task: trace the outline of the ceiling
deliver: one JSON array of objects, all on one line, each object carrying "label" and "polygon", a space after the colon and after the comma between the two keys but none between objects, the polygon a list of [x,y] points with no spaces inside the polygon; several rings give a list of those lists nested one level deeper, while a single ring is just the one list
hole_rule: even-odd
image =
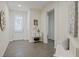
[{"label": "ceiling", "polygon": [[[35,9],[40,10],[44,8],[46,6],[52,2],[50,1],[8,1],[7,3],[9,8],[13,10],[18,10],[25,11],[29,9],[30,8],[31,9]],[[18,7],[18,5],[21,5],[21,7]]]}]

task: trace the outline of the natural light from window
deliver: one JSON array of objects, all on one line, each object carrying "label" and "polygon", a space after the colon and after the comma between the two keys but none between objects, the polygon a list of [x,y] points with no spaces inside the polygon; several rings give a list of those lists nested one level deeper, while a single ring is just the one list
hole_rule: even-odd
[{"label": "natural light from window", "polygon": [[23,30],[23,20],[22,16],[15,16],[15,23],[14,21],[15,25],[14,28],[15,26],[15,32],[22,32]]}]

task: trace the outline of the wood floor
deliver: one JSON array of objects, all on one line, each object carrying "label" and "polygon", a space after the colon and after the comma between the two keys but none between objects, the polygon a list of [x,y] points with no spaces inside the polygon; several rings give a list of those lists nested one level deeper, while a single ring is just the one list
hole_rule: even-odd
[{"label": "wood floor", "polygon": [[14,41],[10,42],[7,48],[3,57],[53,57],[54,52],[55,54],[55,49],[54,48],[49,46],[49,44],[45,44],[41,42],[37,43],[29,43],[28,41],[22,40],[16,40],[18,41]]}]

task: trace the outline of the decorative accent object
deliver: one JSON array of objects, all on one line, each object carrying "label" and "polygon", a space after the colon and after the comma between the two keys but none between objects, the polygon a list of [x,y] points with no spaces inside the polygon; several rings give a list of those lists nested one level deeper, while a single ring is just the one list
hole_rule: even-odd
[{"label": "decorative accent object", "polygon": [[5,10],[1,10],[0,13],[0,25],[1,31],[4,31],[6,25],[5,16]]},{"label": "decorative accent object", "polygon": [[34,39],[35,43],[38,43],[40,39],[40,30],[38,26],[38,20],[36,19],[34,19]]},{"label": "decorative accent object", "polygon": [[34,41],[36,42],[33,43],[38,43],[40,39],[40,37],[34,37]]}]

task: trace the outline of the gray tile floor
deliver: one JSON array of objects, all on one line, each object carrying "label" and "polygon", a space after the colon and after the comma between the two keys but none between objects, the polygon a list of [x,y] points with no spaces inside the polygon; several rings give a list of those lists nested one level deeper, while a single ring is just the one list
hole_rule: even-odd
[{"label": "gray tile floor", "polygon": [[55,49],[54,48],[49,46],[49,44],[45,44],[41,42],[37,43],[29,43],[28,41],[22,40],[16,40],[18,41],[14,41],[10,42],[5,52],[4,57],[53,57],[54,52],[55,54]]}]

